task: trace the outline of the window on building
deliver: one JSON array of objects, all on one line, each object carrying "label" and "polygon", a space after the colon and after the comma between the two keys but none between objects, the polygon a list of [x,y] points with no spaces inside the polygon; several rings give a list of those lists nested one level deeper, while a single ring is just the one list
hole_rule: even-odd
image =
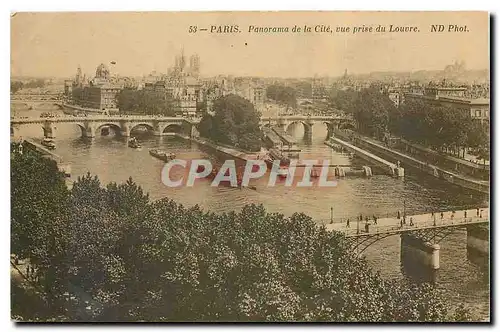
[{"label": "window on building", "polygon": [[481,117],[481,110],[475,110],[475,117]]}]

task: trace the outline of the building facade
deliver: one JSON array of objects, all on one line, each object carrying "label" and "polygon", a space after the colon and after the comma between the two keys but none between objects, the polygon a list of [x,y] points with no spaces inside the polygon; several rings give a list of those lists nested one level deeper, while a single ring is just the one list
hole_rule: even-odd
[{"label": "building facade", "polygon": [[189,60],[189,66],[187,66],[186,58],[183,51],[179,55],[175,56],[174,66],[167,70],[168,75],[150,75],[149,78],[154,78],[144,83],[143,89],[145,93],[153,94],[160,98],[172,100],[175,113],[179,115],[190,116],[195,116],[198,112],[198,105],[202,100],[202,86],[199,79],[200,69],[200,59],[198,55],[192,55]]},{"label": "building facade", "polygon": [[86,82],[85,75],[82,75],[80,66],[71,87],[72,100],[74,104],[87,108],[111,112],[118,112],[117,100],[117,96],[123,88],[121,85],[113,84],[111,79],[110,72],[106,65],[101,64],[97,67],[95,77],[90,82]]},{"label": "building facade", "polygon": [[475,98],[477,99],[466,98],[466,88],[458,87],[439,87],[433,86],[424,89],[423,93],[406,93],[404,96],[405,100],[418,100],[429,104],[449,107],[473,119],[489,124],[490,114],[490,110],[489,99],[485,98]]}]

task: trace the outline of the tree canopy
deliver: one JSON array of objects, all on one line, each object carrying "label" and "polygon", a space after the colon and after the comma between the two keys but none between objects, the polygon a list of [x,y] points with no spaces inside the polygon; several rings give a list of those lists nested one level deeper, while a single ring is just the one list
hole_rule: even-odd
[{"label": "tree canopy", "polygon": [[174,116],[175,114],[173,99],[166,95],[161,95],[148,91],[129,88],[124,88],[117,96],[117,104],[120,112],[125,114],[134,113],[153,115],[159,115]]},{"label": "tree canopy", "polygon": [[408,99],[397,109],[390,99],[375,88],[370,88],[359,91],[351,90],[332,90],[330,97],[330,101],[333,106],[353,115],[358,123],[359,130],[364,134],[382,139],[388,132],[402,137],[410,141],[428,146],[439,151],[450,150],[458,154],[461,148],[472,148],[479,155],[488,157],[489,145],[488,128],[464,112],[455,109],[451,107],[428,103],[417,99]]},{"label": "tree canopy", "polygon": [[262,134],[259,126],[260,118],[260,113],[256,110],[251,102],[237,95],[231,94],[226,96],[220,97],[214,101],[213,106],[214,116],[206,112],[198,126],[198,129],[201,136],[208,138],[216,142],[229,145],[246,150],[253,151],[259,151],[262,145]]},{"label": "tree canopy", "polygon": [[429,146],[439,151],[448,150],[454,151],[458,153],[460,149],[466,147],[481,151],[488,150],[489,143],[488,130],[478,121],[473,119],[467,114],[447,106],[431,105],[418,100],[407,100],[392,117],[393,124],[392,126],[395,133],[411,141]]},{"label": "tree canopy", "polygon": [[263,206],[248,205],[239,212],[217,214],[201,210],[198,206],[187,208],[167,198],[152,202],[146,193],[130,179],[124,184],[111,183],[105,186],[89,174],[77,180],[70,191],[64,189],[64,182],[51,161],[29,153],[19,154],[14,147],[12,154],[12,253],[37,261],[38,283],[45,294],[50,294],[50,313],[41,317],[20,317],[29,320],[62,319],[72,321],[309,321],[365,322],[388,321],[436,321],[466,319],[467,313],[462,307],[458,313],[450,311],[437,289],[428,284],[420,285],[386,280],[368,267],[367,262],[352,255],[343,235],[319,226],[305,214],[295,214],[290,217],[266,211]]},{"label": "tree canopy", "polygon": [[10,89],[11,93],[15,94],[18,91],[24,87],[24,83],[20,81],[11,81]]},{"label": "tree canopy", "polygon": [[389,114],[394,113],[395,107],[391,100],[385,95],[380,93],[377,88],[371,87],[360,91],[348,90],[332,91],[330,98],[332,105],[345,112],[353,115],[358,124],[359,131],[367,135],[383,138],[389,128]]},{"label": "tree canopy", "polygon": [[271,99],[278,103],[284,104],[288,106],[293,108],[297,106],[297,101],[296,92],[294,88],[278,84],[269,85],[266,89],[266,94],[267,98]]}]

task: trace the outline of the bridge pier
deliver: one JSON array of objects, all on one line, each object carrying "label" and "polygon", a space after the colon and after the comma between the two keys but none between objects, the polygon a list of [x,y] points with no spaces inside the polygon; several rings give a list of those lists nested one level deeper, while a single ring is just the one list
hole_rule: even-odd
[{"label": "bridge pier", "polygon": [[82,135],[82,137],[87,138],[93,138],[97,135],[95,134],[96,130],[93,125],[90,124],[85,122],[84,127],[81,127]]},{"label": "bridge pier", "polygon": [[195,125],[191,125],[190,133],[190,137],[192,138],[196,138],[200,137],[200,134],[196,126]]},{"label": "bridge pier", "polygon": [[421,239],[409,233],[401,233],[401,261],[404,265],[411,266],[419,266],[431,269],[432,270],[436,270],[440,268],[439,253],[441,247],[437,244],[432,244]]},{"label": "bridge pier", "polygon": [[310,141],[312,140],[313,132],[313,128],[312,124],[305,124],[304,127],[304,137],[306,141]]},{"label": "bridge pier", "polygon": [[44,137],[47,138],[55,138],[56,136],[56,129],[55,125],[51,122],[49,121],[45,121],[43,125]]},{"label": "bridge pier", "polygon": [[130,127],[129,123],[125,122],[121,122],[120,125],[120,135],[123,137],[130,137]]},{"label": "bridge pier", "polygon": [[487,226],[483,225],[468,225],[467,228],[467,252],[475,254],[481,256],[489,256],[489,230]]}]

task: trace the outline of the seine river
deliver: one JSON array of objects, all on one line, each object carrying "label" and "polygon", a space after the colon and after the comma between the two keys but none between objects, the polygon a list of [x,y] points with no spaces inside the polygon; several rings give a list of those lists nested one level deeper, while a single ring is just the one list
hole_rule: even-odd
[{"label": "seine river", "polygon": [[[136,150],[127,147],[126,141],[111,133],[107,136],[98,136],[91,142],[83,140],[78,126],[73,124],[57,124],[56,153],[71,164],[73,181],[88,172],[99,177],[102,183],[123,182],[132,177],[153,199],[168,197],[187,206],[198,204],[206,210],[223,211],[237,210],[249,203],[263,204],[268,211],[290,215],[295,212],[304,212],[320,222],[329,222],[332,206],[335,220],[350,217],[352,221],[358,214],[384,216],[389,214],[394,216],[405,208],[410,215],[432,211],[472,208],[488,205],[488,197],[452,185],[423,174],[416,174],[410,169],[405,169],[405,179],[394,178],[384,175],[375,175],[371,178],[349,177],[339,180],[338,186],[325,188],[311,187],[294,188],[281,185],[267,187],[265,182],[255,182],[257,190],[211,187],[209,181],[202,181],[193,187],[167,188],[161,181],[161,171],[164,163],[149,155],[148,148],[160,148],[176,153],[178,158],[192,159],[210,157],[194,143],[173,137],[139,136],[143,149]],[[468,256],[466,248],[466,232],[464,228],[445,238],[440,244],[440,269],[435,277],[437,286],[445,291],[449,300],[456,304],[465,303],[481,320],[489,317],[489,279],[487,263]],[[370,246],[365,252],[368,262],[386,278],[416,279],[400,267],[400,236],[391,236]],[[363,165],[362,161],[334,151],[323,144],[327,131],[320,125],[315,125],[312,142],[306,142],[301,138],[303,129],[299,127],[294,131],[300,141],[301,159],[331,159],[332,163],[344,165]],[[40,125],[23,126],[20,133],[23,137],[40,138],[44,135]],[[38,116],[38,111],[16,111],[21,116]]]}]

